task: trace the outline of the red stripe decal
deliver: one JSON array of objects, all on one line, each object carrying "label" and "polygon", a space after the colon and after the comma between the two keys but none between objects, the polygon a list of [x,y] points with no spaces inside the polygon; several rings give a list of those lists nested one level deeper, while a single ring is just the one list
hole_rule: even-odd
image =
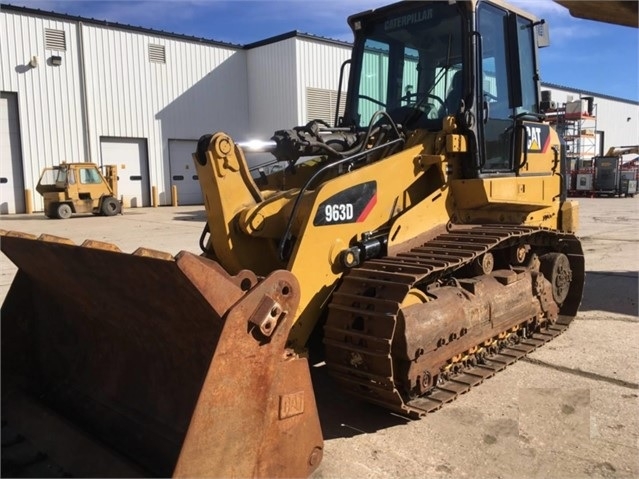
[{"label": "red stripe decal", "polygon": [[371,211],[375,205],[377,200],[376,198],[376,194],[375,193],[362,212],[357,219],[356,222],[363,222]]},{"label": "red stripe decal", "polygon": [[544,145],[542,149],[542,153],[545,153],[547,150],[549,146],[550,142],[550,132],[548,131]]}]

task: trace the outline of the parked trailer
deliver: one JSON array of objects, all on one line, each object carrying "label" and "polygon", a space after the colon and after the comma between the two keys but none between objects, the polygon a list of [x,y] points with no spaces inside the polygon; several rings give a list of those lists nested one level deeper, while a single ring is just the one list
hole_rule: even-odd
[{"label": "parked trailer", "polygon": [[[633,197],[637,192],[637,186],[639,182],[638,168],[633,165],[623,165],[622,160],[620,156],[605,156],[594,158],[594,185],[592,192],[594,196],[616,196]],[[575,183],[584,185],[585,190],[588,179],[581,178],[581,184],[578,178]]]},{"label": "parked trailer", "polygon": [[621,161],[619,157],[614,157],[606,156],[594,158],[595,171],[594,186],[594,191],[596,196],[600,196],[604,195],[611,196],[616,196],[619,192],[619,182],[621,167]]},{"label": "parked trailer", "polygon": [[638,168],[626,169],[622,169],[620,173],[619,193],[620,197],[621,195],[632,198],[637,192],[637,187],[639,172]]},{"label": "parked trailer", "polygon": [[576,184],[575,186],[577,191],[583,194],[589,193],[593,190],[594,180],[594,170],[583,170],[576,173]]},{"label": "parked trailer", "polygon": [[570,172],[570,186],[568,192],[570,196],[594,196],[594,180],[595,170],[591,168],[584,169],[577,169]]}]

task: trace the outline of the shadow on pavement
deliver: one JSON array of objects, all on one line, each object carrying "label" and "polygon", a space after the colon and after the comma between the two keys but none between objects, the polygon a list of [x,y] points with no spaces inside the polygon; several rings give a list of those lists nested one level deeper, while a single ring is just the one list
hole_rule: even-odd
[{"label": "shadow on pavement", "polygon": [[346,438],[375,432],[382,429],[405,424],[412,420],[401,416],[386,409],[363,401],[344,392],[333,378],[329,376],[328,370],[324,362],[324,350],[322,340],[322,322],[316,326],[315,331],[308,344],[309,358],[309,367],[324,439]]},{"label": "shadow on pavement", "polygon": [[580,309],[582,311],[602,311],[610,313],[637,316],[638,314],[638,295],[639,273],[635,271],[607,272],[608,271],[587,271],[586,276],[583,297]]},{"label": "shadow on pavement", "polygon": [[177,221],[206,221],[207,218],[205,209],[198,209],[200,210],[186,211],[181,211],[176,214],[173,219]]},{"label": "shadow on pavement", "polygon": [[361,434],[368,434],[383,429],[404,424],[411,420],[394,414],[383,408],[365,402],[349,395],[342,391],[329,375],[326,366],[316,367],[311,365],[311,375],[324,439],[345,438],[351,437]]}]

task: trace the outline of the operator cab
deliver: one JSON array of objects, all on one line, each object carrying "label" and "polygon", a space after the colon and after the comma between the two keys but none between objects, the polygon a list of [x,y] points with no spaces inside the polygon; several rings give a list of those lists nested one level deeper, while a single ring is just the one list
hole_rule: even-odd
[{"label": "operator cab", "polygon": [[442,129],[444,117],[455,116],[457,127],[469,138],[470,156],[465,167],[467,177],[490,175],[517,174],[526,156],[527,133],[524,121],[539,122],[539,82],[535,38],[536,19],[501,2],[448,2],[432,1],[399,3],[350,17],[349,22],[355,35],[346,109],[339,125],[363,128],[380,121],[380,117],[388,117],[406,130],[423,129],[438,131]]},{"label": "operator cab", "polygon": [[462,56],[463,27],[461,15],[458,8],[442,2],[419,3],[417,7],[411,3],[408,8],[393,7],[391,15],[385,13],[386,8],[364,17],[351,17],[349,21],[356,35],[349,91],[354,93],[349,97],[345,121],[365,127],[370,123],[378,110],[384,110],[398,123],[407,128],[424,128],[440,130],[443,118],[458,111],[462,96],[463,61]]}]

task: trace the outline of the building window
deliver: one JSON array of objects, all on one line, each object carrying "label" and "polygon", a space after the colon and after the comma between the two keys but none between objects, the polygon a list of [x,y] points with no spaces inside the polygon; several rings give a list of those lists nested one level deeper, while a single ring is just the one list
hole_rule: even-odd
[{"label": "building window", "polygon": [[162,63],[162,64],[166,63],[165,46],[163,45],[149,44],[148,53],[148,57],[150,62],[157,63]]},{"label": "building window", "polygon": [[[335,120],[335,111],[337,100],[337,91],[333,90],[313,88],[306,88],[307,112],[307,121],[318,120],[323,120],[332,127]],[[339,108],[339,115],[343,115],[346,99],[346,92],[342,92]]]},{"label": "building window", "polygon": [[66,51],[66,41],[65,32],[62,30],[48,29],[48,27],[45,31],[45,49],[49,50],[60,51]]}]

